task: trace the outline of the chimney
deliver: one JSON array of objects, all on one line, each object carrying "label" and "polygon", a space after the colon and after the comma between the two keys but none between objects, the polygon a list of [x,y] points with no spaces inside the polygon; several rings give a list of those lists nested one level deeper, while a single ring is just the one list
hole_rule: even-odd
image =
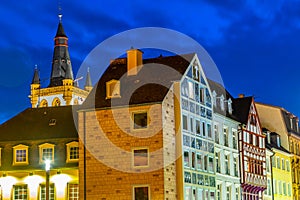
[{"label": "chimney", "polygon": [[244,98],[246,96],[243,94],[239,94],[239,96],[238,94],[239,98]]},{"label": "chimney", "polygon": [[143,52],[141,50],[132,48],[131,49],[127,51],[127,75],[129,76],[133,75],[137,75],[138,72],[142,66],[143,62],[142,64],[143,59],[142,56]]}]

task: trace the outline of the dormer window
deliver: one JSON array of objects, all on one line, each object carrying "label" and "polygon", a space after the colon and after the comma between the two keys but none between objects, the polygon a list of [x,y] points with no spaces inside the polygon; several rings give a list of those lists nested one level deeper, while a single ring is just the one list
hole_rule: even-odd
[{"label": "dormer window", "polygon": [[77,141],[72,141],[74,142],[71,142],[67,144],[66,145],[67,153],[67,157],[66,161],[67,163],[72,162],[78,162],[79,158],[79,146]]},{"label": "dormer window", "polygon": [[213,105],[216,106],[217,104],[217,94],[215,90],[212,92],[213,100]]},{"label": "dormer window", "polygon": [[120,97],[120,81],[116,80],[113,79],[113,80],[108,81],[106,84],[106,98],[108,99],[113,98]]},{"label": "dormer window", "polygon": [[280,147],[281,145],[280,141],[280,137],[281,136],[277,135],[277,146]]},{"label": "dormer window", "polygon": [[225,96],[221,95],[220,100],[220,107],[223,112],[225,108],[224,105],[224,97]]},{"label": "dormer window", "polygon": [[229,114],[232,114],[232,101],[230,97],[227,102],[228,106],[228,110]]}]

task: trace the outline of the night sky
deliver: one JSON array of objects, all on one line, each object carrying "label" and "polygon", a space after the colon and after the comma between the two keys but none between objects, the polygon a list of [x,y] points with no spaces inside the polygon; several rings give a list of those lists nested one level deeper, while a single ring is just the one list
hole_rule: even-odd
[{"label": "night sky", "polygon": [[[12,0],[3,2],[0,6],[1,17],[0,22],[0,59],[1,63],[0,84],[0,124],[30,106],[29,93],[35,64],[39,67],[42,85],[48,85],[51,71],[51,64],[53,49],[53,39],[55,35],[58,23],[58,7],[62,8],[63,17],[62,22],[69,40],[69,48],[74,74],[75,74],[88,54],[100,43],[110,37],[126,30],[143,27],[160,27],[174,30],[186,35],[197,41],[208,53],[214,61],[220,72],[226,88],[236,98],[240,92],[247,96],[253,95],[256,101],[283,107],[300,117],[300,93],[299,89],[300,61],[300,1],[296,0],[285,1],[281,0],[272,1],[248,0],[240,1],[204,0],[200,1],[192,0],[181,1],[177,0],[167,1],[96,1],[88,0],[82,1],[60,0],[62,1]],[[107,66],[98,66],[103,71]],[[83,87],[83,81],[78,83]],[[152,52],[152,56],[159,56]]]}]

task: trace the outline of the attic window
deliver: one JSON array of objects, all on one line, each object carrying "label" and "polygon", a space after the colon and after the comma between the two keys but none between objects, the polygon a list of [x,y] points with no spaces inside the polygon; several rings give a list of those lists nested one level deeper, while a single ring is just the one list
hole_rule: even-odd
[{"label": "attic window", "polygon": [[228,110],[229,114],[232,114],[232,102],[231,98],[229,98],[227,104],[228,102]]},{"label": "attic window", "polygon": [[215,90],[214,90],[212,94],[213,98],[213,105],[216,106],[217,102],[217,94]]},{"label": "attic window", "polygon": [[50,119],[49,122],[49,126],[53,126],[56,125],[56,119]]},{"label": "attic window", "polygon": [[107,99],[112,98],[120,97],[120,81],[112,79],[113,80],[111,80],[107,82],[106,83],[106,97]]}]

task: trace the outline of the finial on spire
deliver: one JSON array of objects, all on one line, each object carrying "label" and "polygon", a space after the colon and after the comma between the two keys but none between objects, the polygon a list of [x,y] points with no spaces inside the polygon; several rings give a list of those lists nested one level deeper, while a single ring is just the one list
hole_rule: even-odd
[{"label": "finial on spire", "polygon": [[36,63],[35,65],[35,70],[39,69],[38,68],[38,65]]}]

